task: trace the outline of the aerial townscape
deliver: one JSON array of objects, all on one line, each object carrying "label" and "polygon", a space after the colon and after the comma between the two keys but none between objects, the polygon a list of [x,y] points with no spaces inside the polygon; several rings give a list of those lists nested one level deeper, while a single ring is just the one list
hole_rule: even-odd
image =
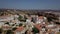
[{"label": "aerial townscape", "polygon": [[26,10],[12,9],[0,9],[0,34],[60,34],[60,10]]}]

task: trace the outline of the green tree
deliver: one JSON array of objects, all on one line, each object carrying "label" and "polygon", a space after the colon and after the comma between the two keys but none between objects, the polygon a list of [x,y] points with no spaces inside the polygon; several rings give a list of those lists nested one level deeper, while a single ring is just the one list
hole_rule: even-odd
[{"label": "green tree", "polygon": [[47,17],[48,22],[52,21],[52,18],[51,17]]},{"label": "green tree", "polygon": [[54,20],[58,20],[58,18],[56,17],[47,17],[48,21],[49,22]]},{"label": "green tree", "polygon": [[19,26],[22,26],[24,24],[20,23]]},{"label": "green tree", "polygon": [[23,19],[21,18],[23,18],[20,14],[18,18],[19,21]]},{"label": "green tree", "polygon": [[3,30],[2,29],[1,27],[0,29],[0,34],[1,34]]},{"label": "green tree", "polygon": [[33,34],[39,33],[39,30],[35,27],[31,29],[33,30],[33,32],[35,33]]},{"label": "green tree", "polygon": [[7,30],[7,33],[5,34],[13,34],[15,33],[11,30]]},{"label": "green tree", "polygon": [[9,25],[9,22],[4,23]]},{"label": "green tree", "polygon": [[14,31],[18,28],[15,27],[11,29],[13,30]]}]

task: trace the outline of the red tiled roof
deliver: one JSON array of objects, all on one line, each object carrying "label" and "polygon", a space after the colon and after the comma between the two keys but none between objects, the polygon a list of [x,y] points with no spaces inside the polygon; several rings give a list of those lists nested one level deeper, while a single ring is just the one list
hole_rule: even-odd
[{"label": "red tiled roof", "polygon": [[17,28],[16,31],[21,31],[25,29],[23,28],[25,27],[21,26]]},{"label": "red tiled roof", "polygon": [[37,25],[33,25],[39,30],[40,30],[41,26],[40,24],[35,24]]},{"label": "red tiled roof", "polygon": [[6,18],[10,16],[8,16],[0,16],[0,18]]},{"label": "red tiled roof", "polygon": [[43,19],[43,16],[39,16],[39,19]]}]

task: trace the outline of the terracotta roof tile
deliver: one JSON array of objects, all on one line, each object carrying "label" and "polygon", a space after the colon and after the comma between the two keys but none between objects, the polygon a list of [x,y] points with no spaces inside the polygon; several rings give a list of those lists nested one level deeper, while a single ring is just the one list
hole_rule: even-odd
[{"label": "terracotta roof tile", "polygon": [[43,19],[43,16],[39,16],[40,19]]},{"label": "terracotta roof tile", "polygon": [[21,26],[17,28],[16,31],[21,31],[25,29],[23,28],[25,27]]},{"label": "terracotta roof tile", "polygon": [[40,24],[35,24],[37,25],[33,25],[39,30],[40,30],[41,26]]}]

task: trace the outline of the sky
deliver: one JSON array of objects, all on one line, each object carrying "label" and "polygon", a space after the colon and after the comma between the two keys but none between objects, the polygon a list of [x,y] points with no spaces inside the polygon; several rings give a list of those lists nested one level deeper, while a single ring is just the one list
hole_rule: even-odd
[{"label": "sky", "polygon": [[13,9],[11,8],[18,9],[56,9],[54,10],[59,9],[60,9],[60,0],[0,0],[0,8],[8,8]]}]

